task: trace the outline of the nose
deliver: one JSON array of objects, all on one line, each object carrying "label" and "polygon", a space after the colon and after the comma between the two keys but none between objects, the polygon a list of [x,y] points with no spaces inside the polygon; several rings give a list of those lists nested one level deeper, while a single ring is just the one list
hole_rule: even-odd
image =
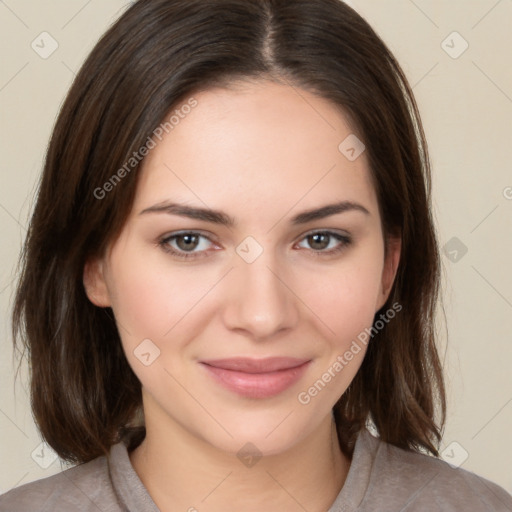
[{"label": "nose", "polygon": [[293,328],[297,325],[299,317],[297,298],[293,292],[293,279],[290,272],[284,273],[276,264],[274,259],[266,256],[265,252],[253,263],[239,262],[231,274],[229,285],[230,294],[224,310],[224,322],[228,329],[241,331],[255,340],[268,339],[278,332]]}]

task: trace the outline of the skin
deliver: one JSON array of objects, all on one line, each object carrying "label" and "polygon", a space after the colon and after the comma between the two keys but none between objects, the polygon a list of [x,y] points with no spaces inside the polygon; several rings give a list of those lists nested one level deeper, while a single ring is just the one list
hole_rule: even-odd
[{"label": "skin", "polygon": [[[331,410],[357,373],[366,351],[366,346],[306,406],[298,402],[297,394],[308,389],[373,321],[374,316],[387,299],[399,264],[400,240],[390,240],[388,258],[384,260],[384,240],[378,206],[365,153],[351,163],[337,148],[352,131],[346,117],[330,102],[304,90],[271,82],[255,81],[209,90],[193,95],[199,103],[145,158],[132,210],[121,233],[102,258],[89,261],[84,270],[84,284],[90,300],[97,306],[113,308],[127,359],[142,384],[147,438],[129,455],[133,466],[161,511],[233,511],[326,511],[343,487],[351,460],[340,451]],[[255,357],[294,356],[313,360],[299,382],[275,397],[259,399],[244,398],[220,386],[201,368],[200,360],[239,356]],[[140,214],[141,210],[166,201],[225,211],[236,223],[230,227],[161,212]],[[193,230],[207,236],[189,250],[203,256],[183,260],[165,251],[158,241],[181,230]],[[297,226],[289,220],[300,212],[345,200],[361,203],[370,214],[350,210]],[[254,262],[248,264],[235,250],[248,235],[254,238],[264,251]],[[311,240],[311,232],[326,230],[350,236],[353,242],[334,255],[319,254],[341,245],[334,237]],[[147,338],[161,351],[159,357],[146,367],[133,352]],[[236,454],[249,441],[264,455],[253,467],[244,466]],[[187,251],[182,238],[166,244],[177,250]]]}]

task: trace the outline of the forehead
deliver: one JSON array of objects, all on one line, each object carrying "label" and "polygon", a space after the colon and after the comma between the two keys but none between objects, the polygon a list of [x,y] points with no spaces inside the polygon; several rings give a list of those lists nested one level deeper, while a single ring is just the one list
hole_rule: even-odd
[{"label": "forehead", "polygon": [[[177,104],[168,117],[177,111],[182,113],[173,126],[147,155],[142,166],[134,208],[143,208],[165,200],[201,202],[213,208],[226,209],[228,204],[234,209],[257,212],[262,209],[289,208],[299,203],[302,209],[317,206],[320,201],[358,200],[376,215],[377,205],[365,153],[352,162],[338,147],[345,139],[354,135],[348,119],[337,106],[325,99],[297,87],[269,82],[246,82],[227,88],[215,88],[191,95],[196,103],[193,109],[181,109]],[[190,101],[187,97],[181,105]]]}]

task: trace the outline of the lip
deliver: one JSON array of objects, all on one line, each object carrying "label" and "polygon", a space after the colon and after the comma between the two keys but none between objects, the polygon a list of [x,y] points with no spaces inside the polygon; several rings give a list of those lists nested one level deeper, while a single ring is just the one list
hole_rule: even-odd
[{"label": "lip", "polygon": [[259,373],[266,373],[294,368],[299,366],[308,361],[308,359],[303,359],[291,357],[270,357],[261,359],[257,359],[244,357],[232,358],[200,361],[204,364],[222,369],[254,374]]},{"label": "lip", "polygon": [[200,364],[214,380],[236,394],[251,398],[266,398],[277,395],[290,387],[300,379],[308,367],[311,360],[286,357],[275,357],[263,359],[237,358],[201,361]]}]

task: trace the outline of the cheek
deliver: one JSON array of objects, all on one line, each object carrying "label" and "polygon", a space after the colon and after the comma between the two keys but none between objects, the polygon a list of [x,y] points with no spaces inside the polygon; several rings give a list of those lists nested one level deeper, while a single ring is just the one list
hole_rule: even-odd
[{"label": "cheek", "polygon": [[[376,310],[376,303],[381,284],[382,266],[379,259],[374,256],[366,257],[360,255],[351,258],[321,274],[311,275],[305,272],[298,283],[299,295],[325,325],[322,331],[326,333],[328,338],[342,345],[367,327],[371,326]],[[378,254],[377,248],[374,254]]]},{"label": "cheek", "polygon": [[166,288],[164,279],[158,279],[144,266],[135,261],[124,260],[123,265],[116,269],[115,276],[116,297],[113,306],[114,312],[118,321],[124,324],[129,332],[149,337],[159,334],[165,327],[165,316],[164,311],[167,304],[172,295]]},{"label": "cheek", "polygon": [[[357,373],[364,359],[370,339],[370,329],[374,321],[376,300],[379,288],[382,268],[377,257],[370,255],[366,258],[362,255],[353,261],[349,259],[329,272],[311,279],[311,275],[303,276],[300,286],[306,304],[310,305],[315,315],[309,315],[310,321],[315,323],[314,332],[323,339],[322,355],[312,369],[312,376],[307,382],[297,397],[299,403],[317,414],[325,414],[325,407],[332,407],[346,390]],[[379,254],[377,246],[373,255]]]},{"label": "cheek", "polygon": [[[111,292],[112,306],[124,344],[128,349],[132,349],[148,337],[163,346],[165,340],[173,339],[174,348],[186,329],[189,338],[196,330],[224,307],[223,293],[232,275],[216,287],[225,272],[225,268],[196,266],[192,268],[184,264],[171,263],[162,252],[128,243],[120,245],[112,255],[109,288]],[[376,244],[369,244],[362,250],[354,251],[334,265],[322,265],[315,261],[308,262],[297,271],[292,270],[284,276],[293,291],[286,300],[295,301],[295,307],[301,311],[301,317],[299,321],[302,326],[313,323],[316,334],[338,346],[340,350],[365,328],[371,325],[382,272],[381,248]]]},{"label": "cheek", "polygon": [[113,254],[111,271],[110,288],[113,292],[112,306],[116,319],[125,332],[123,339],[134,338],[129,343],[140,343],[141,338],[160,339],[173,325],[179,316],[184,314],[184,305],[188,303],[187,294],[193,293],[185,285],[179,271],[169,272],[169,269],[162,268],[162,262],[153,260],[148,253],[136,248],[130,251],[126,246],[122,254]]},{"label": "cheek", "polygon": [[114,292],[112,307],[120,330],[123,343],[127,350],[131,350],[145,339],[152,339],[162,350],[167,346],[172,346],[174,351],[179,348],[181,339],[184,345],[188,336],[195,332],[209,312],[205,307],[211,298],[209,293],[220,278],[219,269],[202,270],[198,267],[193,269],[170,262],[165,254],[153,249],[149,250],[136,246],[132,249],[124,248],[121,254],[113,254],[111,277],[111,288]]},{"label": "cheek", "polygon": [[164,367],[174,373],[174,365],[178,364],[179,359],[178,354],[186,344],[187,338],[183,333],[194,317],[194,306],[205,293],[197,281],[191,286],[191,273],[177,267],[171,267],[162,256],[155,258],[153,252],[125,248],[121,254],[113,255],[109,287],[114,293],[112,306],[125,354],[129,364],[143,385],[158,394],[170,386],[169,374],[164,371]]}]

